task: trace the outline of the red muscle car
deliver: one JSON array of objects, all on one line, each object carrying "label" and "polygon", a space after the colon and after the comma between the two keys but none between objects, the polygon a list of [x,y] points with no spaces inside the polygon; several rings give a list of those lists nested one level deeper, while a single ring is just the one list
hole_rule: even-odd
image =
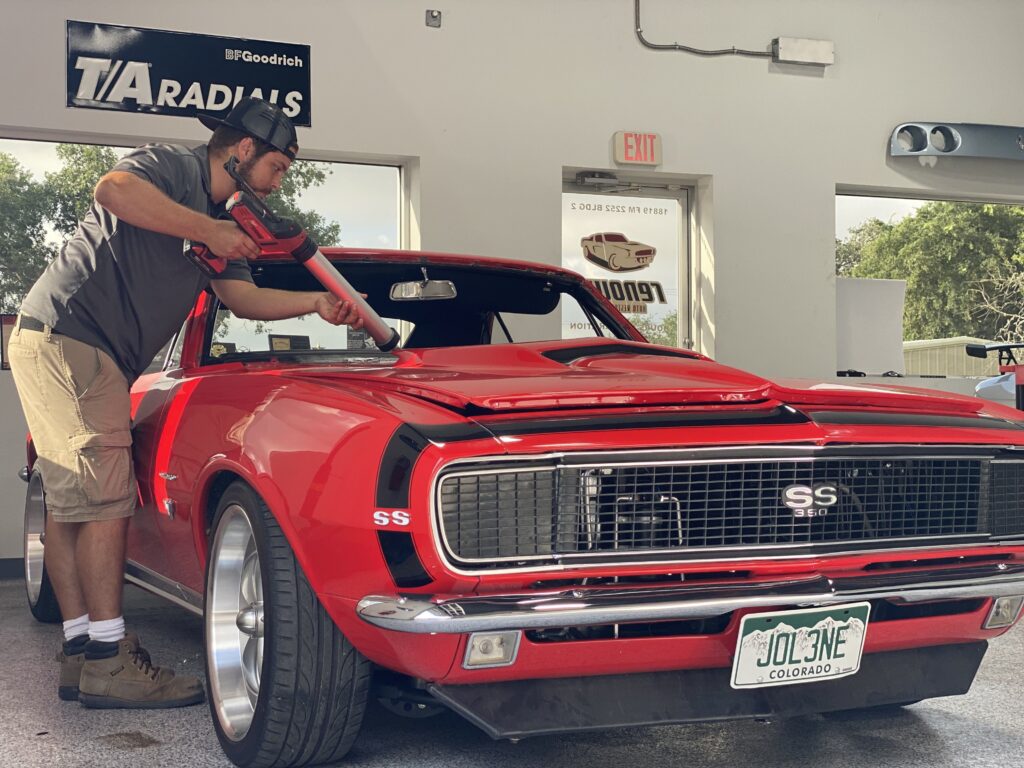
[{"label": "red muscle car", "polygon": [[[1024,423],[1021,412],[987,401],[905,388],[768,381],[683,349],[650,345],[585,279],[567,270],[527,263],[426,253],[326,250],[327,256],[404,340],[397,354],[381,352],[364,335],[311,318],[263,323],[241,320],[204,292],[163,360],[133,386],[135,456],[141,504],[131,524],[128,580],[204,616],[209,700],[214,726],[226,753],[238,766],[305,764],[338,760],[354,743],[369,696],[422,713],[448,706],[497,738],[647,724],[762,717],[894,705],[967,692],[990,642],[1018,621],[1024,594]],[[41,621],[60,618],[41,560],[44,490],[28,444],[25,566],[31,609]],[[315,290],[313,277],[295,262],[267,257],[253,264],[258,285]],[[593,338],[561,340],[561,308],[578,305],[593,326]]]}]

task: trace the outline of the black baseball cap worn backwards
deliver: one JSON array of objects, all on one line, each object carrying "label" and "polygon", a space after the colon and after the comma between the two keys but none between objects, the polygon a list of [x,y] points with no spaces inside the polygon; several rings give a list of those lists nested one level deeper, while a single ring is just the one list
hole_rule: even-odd
[{"label": "black baseball cap worn backwards", "polygon": [[212,130],[222,125],[245,133],[266,143],[289,158],[294,159],[298,150],[298,144],[295,128],[292,122],[279,107],[261,99],[250,97],[240,101],[223,119],[206,113],[198,116],[203,125]]}]

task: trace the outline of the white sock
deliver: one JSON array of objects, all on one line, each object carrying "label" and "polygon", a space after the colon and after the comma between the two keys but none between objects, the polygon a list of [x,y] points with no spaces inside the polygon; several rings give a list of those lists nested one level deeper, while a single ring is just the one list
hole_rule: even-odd
[{"label": "white sock", "polygon": [[63,622],[64,639],[67,643],[78,637],[88,635],[90,623],[88,614],[86,614],[71,620]]},{"label": "white sock", "polygon": [[116,642],[125,637],[125,623],[122,615],[114,619],[99,621],[89,621],[89,635],[91,640],[106,642]]}]

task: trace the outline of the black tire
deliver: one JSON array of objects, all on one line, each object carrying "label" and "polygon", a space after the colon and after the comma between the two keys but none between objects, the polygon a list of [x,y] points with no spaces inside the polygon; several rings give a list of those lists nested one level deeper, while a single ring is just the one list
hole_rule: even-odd
[{"label": "black tire", "polygon": [[44,623],[58,623],[62,621],[61,611],[47,573],[43,559],[45,521],[46,517],[45,496],[41,476],[36,470],[30,474],[26,495],[24,521],[24,566],[26,593],[30,612],[37,621]]},{"label": "black tire", "polygon": [[[206,612],[205,625],[208,698],[215,730],[227,757],[242,768],[306,766],[339,760],[350,748],[359,731],[368,699],[372,665],[349,643],[318,600],[283,533],[264,502],[247,484],[236,480],[220,499],[212,528],[206,578]],[[235,570],[239,571],[238,605],[244,602],[246,577],[262,585],[262,622],[254,618],[249,628],[262,625],[262,663],[255,663],[257,691],[247,688],[248,700],[232,694],[232,662],[225,663],[222,639],[231,639],[229,621],[217,619],[213,606],[225,606],[231,592]],[[235,660],[244,669],[249,642],[254,642],[254,631],[236,630],[240,649]],[[250,566],[249,577],[231,556],[244,548],[243,561],[248,562],[255,555],[257,572]],[[231,720],[239,699],[250,707],[251,719]],[[218,638],[217,668],[214,664],[211,636]],[[252,536],[244,546],[239,542],[246,536],[245,521]]]}]

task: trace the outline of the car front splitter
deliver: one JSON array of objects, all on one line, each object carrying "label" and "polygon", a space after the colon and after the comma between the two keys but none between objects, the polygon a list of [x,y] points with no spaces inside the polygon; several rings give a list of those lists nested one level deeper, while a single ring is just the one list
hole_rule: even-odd
[{"label": "car front splitter", "polygon": [[985,641],[865,655],[858,673],[840,679],[746,690],[731,689],[729,669],[680,670],[621,675],[523,680],[466,685],[429,685],[428,692],[497,739],[626,727],[737,719],[785,717],[822,712],[909,703],[933,697],[966,694],[988,647]]}]

